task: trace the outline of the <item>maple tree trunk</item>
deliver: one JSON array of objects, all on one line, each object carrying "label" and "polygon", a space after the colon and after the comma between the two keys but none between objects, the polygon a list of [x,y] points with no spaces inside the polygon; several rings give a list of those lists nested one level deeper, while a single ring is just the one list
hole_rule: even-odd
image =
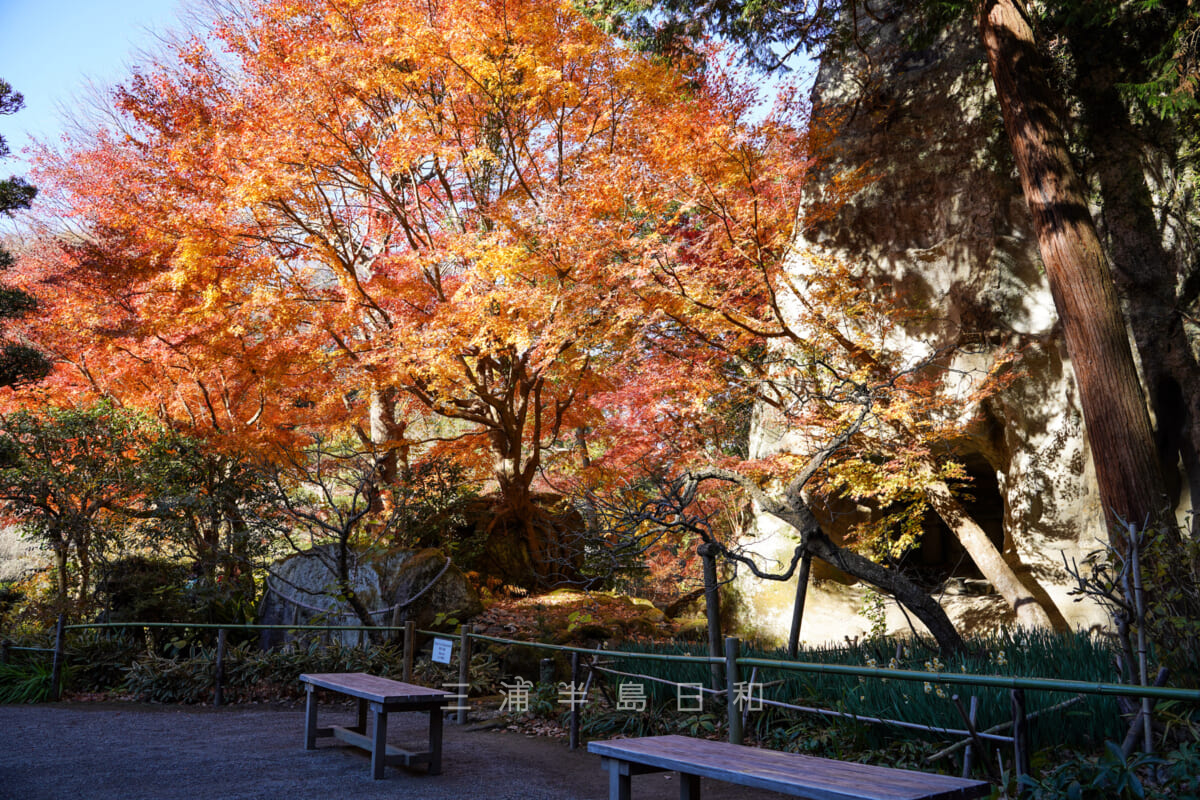
[{"label": "maple tree trunk", "polygon": [[933,597],[902,575],[835,543],[818,527],[809,533],[807,548],[809,552],[850,575],[886,592],[911,611],[925,626],[933,636],[943,654],[951,654],[965,649],[965,643],[944,610]]},{"label": "maple tree trunk", "polygon": [[90,598],[88,592],[91,568],[90,559],[90,534],[83,534],[78,547],[79,567],[78,605],[81,610],[85,609]]},{"label": "maple tree trunk", "polygon": [[808,552],[846,573],[891,595],[923,623],[937,642],[942,653],[947,655],[964,650],[965,643],[942,607],[933,597],[896,570],[889,569],[849,549],[836,544],[821,528],[820,524],[808,506],[793,501],[782,505],[764,506],[765,511],[789,524],[799,532]]},{"label": "maple tree trunk", "polygon": [[397,417],[396,408],[398,392],[394,387],[376,388],[370,392],[369,417],[369,436],[372,445],[379,449],[376,455],[376,472],[375,495],[371,498],[376,510],[390,513],[395,506],[394,488],[403,473],[408,473],[409,446],[404,441],[407,424]]},{"label": "maple tree trunk", "polygon": [[56,592],[60,614],[65,612],[68,606],[69,591],[68,574],[68,544],[64,541],[55,541],[52,546],[54,551],[56,572]]},{"label": "maple tree trunk", "polygon": [[1053,625],[1047,612],[1028,590],[983,530],[952,495],[948,486],[943,482],[937,482],[926,488],[926,494],[933,508],[954,534],[985,578],[990,582],[1015,611],[1018,625],[1030,628],[1052,629]]},{"label": "maple tree trunk", "polygon": [[1095,465],[1100,498],[1108,522],[1125,520],[1138,525],[1160,522],[1168,509],[1157,451],[1113,280],[1079,181],[1070,162],[1062,122],[1047,81],[1029,22],[1012,0],[987,0],[980,9],[979,26],[1009,139],[1038,240],[1039,247],[1080,392],[1080,402]]},{"label": "maple tree trunk", "polygon": [[578,577],[577,560],[563,540],[561,531],[546,512],[535,500],[528,484],[522,480],[499,476],[501,505],[489,528],[489,532],[499,529],[506,530],[506,536],[514,540],[518,548],[523,548],[531,574],[527,577],[539,588],[550,588],[575,581]]}]

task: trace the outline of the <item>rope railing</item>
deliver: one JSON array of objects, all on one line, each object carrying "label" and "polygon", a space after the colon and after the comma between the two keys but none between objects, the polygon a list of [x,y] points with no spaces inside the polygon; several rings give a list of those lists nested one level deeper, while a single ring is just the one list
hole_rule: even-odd
[{"label": "rope railing", "polygon": [[[736,679],[742,667],[778,671],[1009,690],[1013,696],[1014,720],[983,731],[974,729],[973,711],[966,730],[862,715],[842,711],[800,705],[759,697],[753,700],[765,706],[924,731],[941,735],[970,738],[949,747],[946,752],[968,747],[969,740],[1010,743],[1019,749],[1026,745],[1024,727],[1026,720],[1075,702],[1082,695],[1180,701],[1200,705],[1200,690],[1035,677],[982,675],[768,659],[741,655],[739,639],[727,638],[725,656],[619,651],[513,639],[478,633],[468,626],[460,626],[460,683],[467,682],[461,676],[468,671],[471,640],[571,654],[576,665],[581,655],[610,660],[654,661],[724,667],[725,688],[700,687],[708,695],[725,695],[730,709],[730,740],[742,740],[742,713],[735,713],[735,684],[740,695],[742,683]],[[98,630],[126,628],[216,630],[222,632],[244,630],[404,632],[404,680],[411,679],[415,634],[444,638],[455,637],[453,633],[420,629],[410,621],[405,626],[162,622],[130,621],[60,625],[55,648],[17,647],[6,641],[4,650],[53,653],[57,665],[63,660],[63,631]],[[1023,691],[1076,694],[1076,699],[1025,715]],[[693,689],[697,683],[682,683],[635,672],[620,671],[593,663],[593,671]],[[572,726],[578,726],[578,708],[572,706]],[[999,733],[1006,728],[1014,729],[1009,735]],[[460,710],[460,722],[466,719]]]}]

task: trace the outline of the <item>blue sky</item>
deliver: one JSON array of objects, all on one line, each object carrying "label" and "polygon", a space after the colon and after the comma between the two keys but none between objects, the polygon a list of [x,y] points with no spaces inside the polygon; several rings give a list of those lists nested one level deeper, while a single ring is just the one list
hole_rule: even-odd
[{"label": "blue sky", "polygon": [[33,137],[55,142],[63,128],[60,110],[74,108],[85,96],[89,80],[99,86],[108,86],[124,78],[133,64],[139,62],[138,50],[155,49],[155,34],[176,27],[176,16],[184,0],[0,0],[0,76],[25,96],[25,109],[12,116],[0,116],[0,130],[16,157],[0,163],[0,177],[25,171],[19,152]]}]

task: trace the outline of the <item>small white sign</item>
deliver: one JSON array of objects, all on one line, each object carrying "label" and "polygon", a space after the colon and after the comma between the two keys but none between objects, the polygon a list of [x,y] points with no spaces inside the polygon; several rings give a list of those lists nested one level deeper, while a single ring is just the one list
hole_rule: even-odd
[{"label": "small white sign", "polygon": [[453,647],[453,640],[447,639],[436,638],[433,643],[432,654],[431,658],[433,662],[444,664],[450,664]]}]

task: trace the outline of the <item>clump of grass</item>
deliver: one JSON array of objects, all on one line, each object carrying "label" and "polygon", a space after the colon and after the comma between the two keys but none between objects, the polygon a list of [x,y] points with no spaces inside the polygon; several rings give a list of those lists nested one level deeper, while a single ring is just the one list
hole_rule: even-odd
[{"label": "clump of grass", "polygon": [[52,672],[50,664],[26,663],[28,664],[0,664],[0,704],[38,703],[48,700],[51,696],[52,683],[51,682]]}]

